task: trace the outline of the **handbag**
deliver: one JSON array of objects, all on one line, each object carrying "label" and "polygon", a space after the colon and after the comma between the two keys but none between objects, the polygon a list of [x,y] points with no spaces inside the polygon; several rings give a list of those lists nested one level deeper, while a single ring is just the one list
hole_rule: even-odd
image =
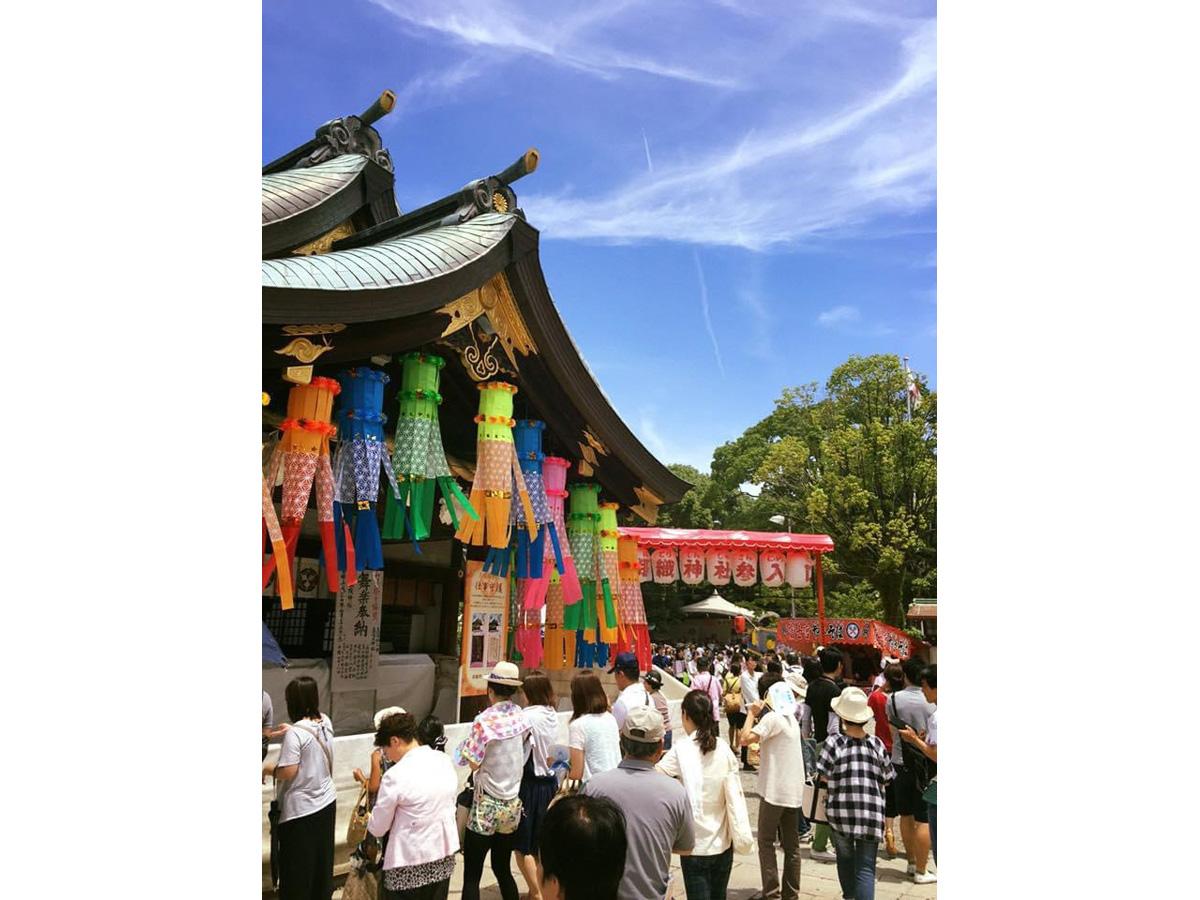
[{"label": "handbag", "polygon": [[811,822],[822,824],[828,824],[826,809],[828,786],[824,780],[814,777],[812,781],[805,783],[803,793],[803,811],[806,818]]},{"label": "handbag", "polygon": [[382,892],[381,886],[382,872],[370,871],[369,867],[363,866],[362,867],[352,868],[347,877],[342,890],[342,900],[378,900]]},{"label": "handbag", "polygon": [[368,784],[363,784],[358,799],[352,808],[347,828],[346,842],[350,848],[354,848],[367,837],[367,827],[371,813],[368,791]]},{"label": "handbag", "polygon": [[935,775],[922,794],[922,799],[928,804],[937,806],[937,776]]}]

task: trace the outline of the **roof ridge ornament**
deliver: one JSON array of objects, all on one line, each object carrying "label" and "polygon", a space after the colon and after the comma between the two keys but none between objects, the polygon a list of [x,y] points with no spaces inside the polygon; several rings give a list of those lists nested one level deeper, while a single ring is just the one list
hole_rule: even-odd
[{"label": "roof ridge ornament", "polygon": [[361,155],[374,162],[389,172],[395,172],[392,160],[373,124],[391,111],[395,107],[396,95],[392,90],[385,90],[366,111],[359,115],[349,115],[330,120],[317,128],[313,139],[263,167],[263,175],[292,169],[313,167],[342,155],[353,154]]}]

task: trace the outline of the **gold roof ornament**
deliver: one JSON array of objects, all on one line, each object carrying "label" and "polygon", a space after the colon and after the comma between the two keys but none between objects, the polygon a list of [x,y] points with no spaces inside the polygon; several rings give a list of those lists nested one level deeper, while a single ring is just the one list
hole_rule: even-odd
[{"label": "gold roof ornament", "polygon": [[324,353],[334,348],[327,338],[322,338],[323,343],[319,345],[315,344],[306,337],[297,337],[280,349],[276,350],[276,354],[293,357],[302,363],[311,364]]},{"label": "gold roof ornament", "polygon": [[659,508],[663,500],[644,486],[636,486],[634,489],[639,501],[637,505],[631,506],[630,510],[639,516],[649,525],[655,525]]}]

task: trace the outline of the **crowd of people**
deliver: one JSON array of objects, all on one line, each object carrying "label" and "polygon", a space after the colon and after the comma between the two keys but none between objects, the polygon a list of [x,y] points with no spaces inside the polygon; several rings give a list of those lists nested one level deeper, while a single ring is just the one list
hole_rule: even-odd
[{"label": "crowd of people", "polygon": [[[881,843],[889,858],[897,856],[896,818],[910,875],[917,884],[937,881],[928,860],[936,854],[936,666],[887,660],[869,693],[842,678],[846,660],[837,648],[821,648],[814,658],[746,652],[740,648],[654,647],[654,664],[691,685],[680,706],[680,734],[674,734],[659,671],[642,672],[633,653],[616,654],[611,670],[618,690],[610,702],[596,673],[582,670],[572,678],[566,761],[557,758],[558,701],[547,674],[500,661],[487,677],[487,708],[474,718],[466,737],[448,754],[441,723],[394,708],[379,711],[369,772],[354,770],[370,801],[367,835],[354,851],[352,878],[386,900],[441,900],[462,854],[464,900],[476,900],[488,858],[503,900],[519,900],[512,856],[531,900],[643,900],[667,897],[672,857],[678,855],[687,900],[723,900],[736,854],[758,854],[763,900],[795,900],[799,894],[802,843],[811,842],[810,859],[835,863],[843,898],[874,898],[875,866]],[[276,780],[279,891],[281,898],[329,898],[332,892],[335,798],[332,776],[332,725],[319,710],[316,683],[302,676],[287,685],[288,725],[274,727],[264,694],[263,738],[282,737],[279,760],[263,767]],[[757,772],[759,802],[756,843],[738,771]],[[469,769],[466,788],[460,791],[457,766]],[[722,714],[729,723],[728,741],[720,737]],[[778,871],[776,844],[782,849],[783,869]]]}]

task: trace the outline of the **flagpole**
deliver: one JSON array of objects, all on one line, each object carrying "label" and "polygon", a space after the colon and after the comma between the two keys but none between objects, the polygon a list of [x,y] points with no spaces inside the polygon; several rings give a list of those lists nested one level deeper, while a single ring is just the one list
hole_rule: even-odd
[{"label": "flagpole", "polygon": [[907,419],[910,423],[912,419],[912,403],[911,376],[909,370],[909,358],[906,354],[903,359],[905,378],[905,390],[907,413]]}]

